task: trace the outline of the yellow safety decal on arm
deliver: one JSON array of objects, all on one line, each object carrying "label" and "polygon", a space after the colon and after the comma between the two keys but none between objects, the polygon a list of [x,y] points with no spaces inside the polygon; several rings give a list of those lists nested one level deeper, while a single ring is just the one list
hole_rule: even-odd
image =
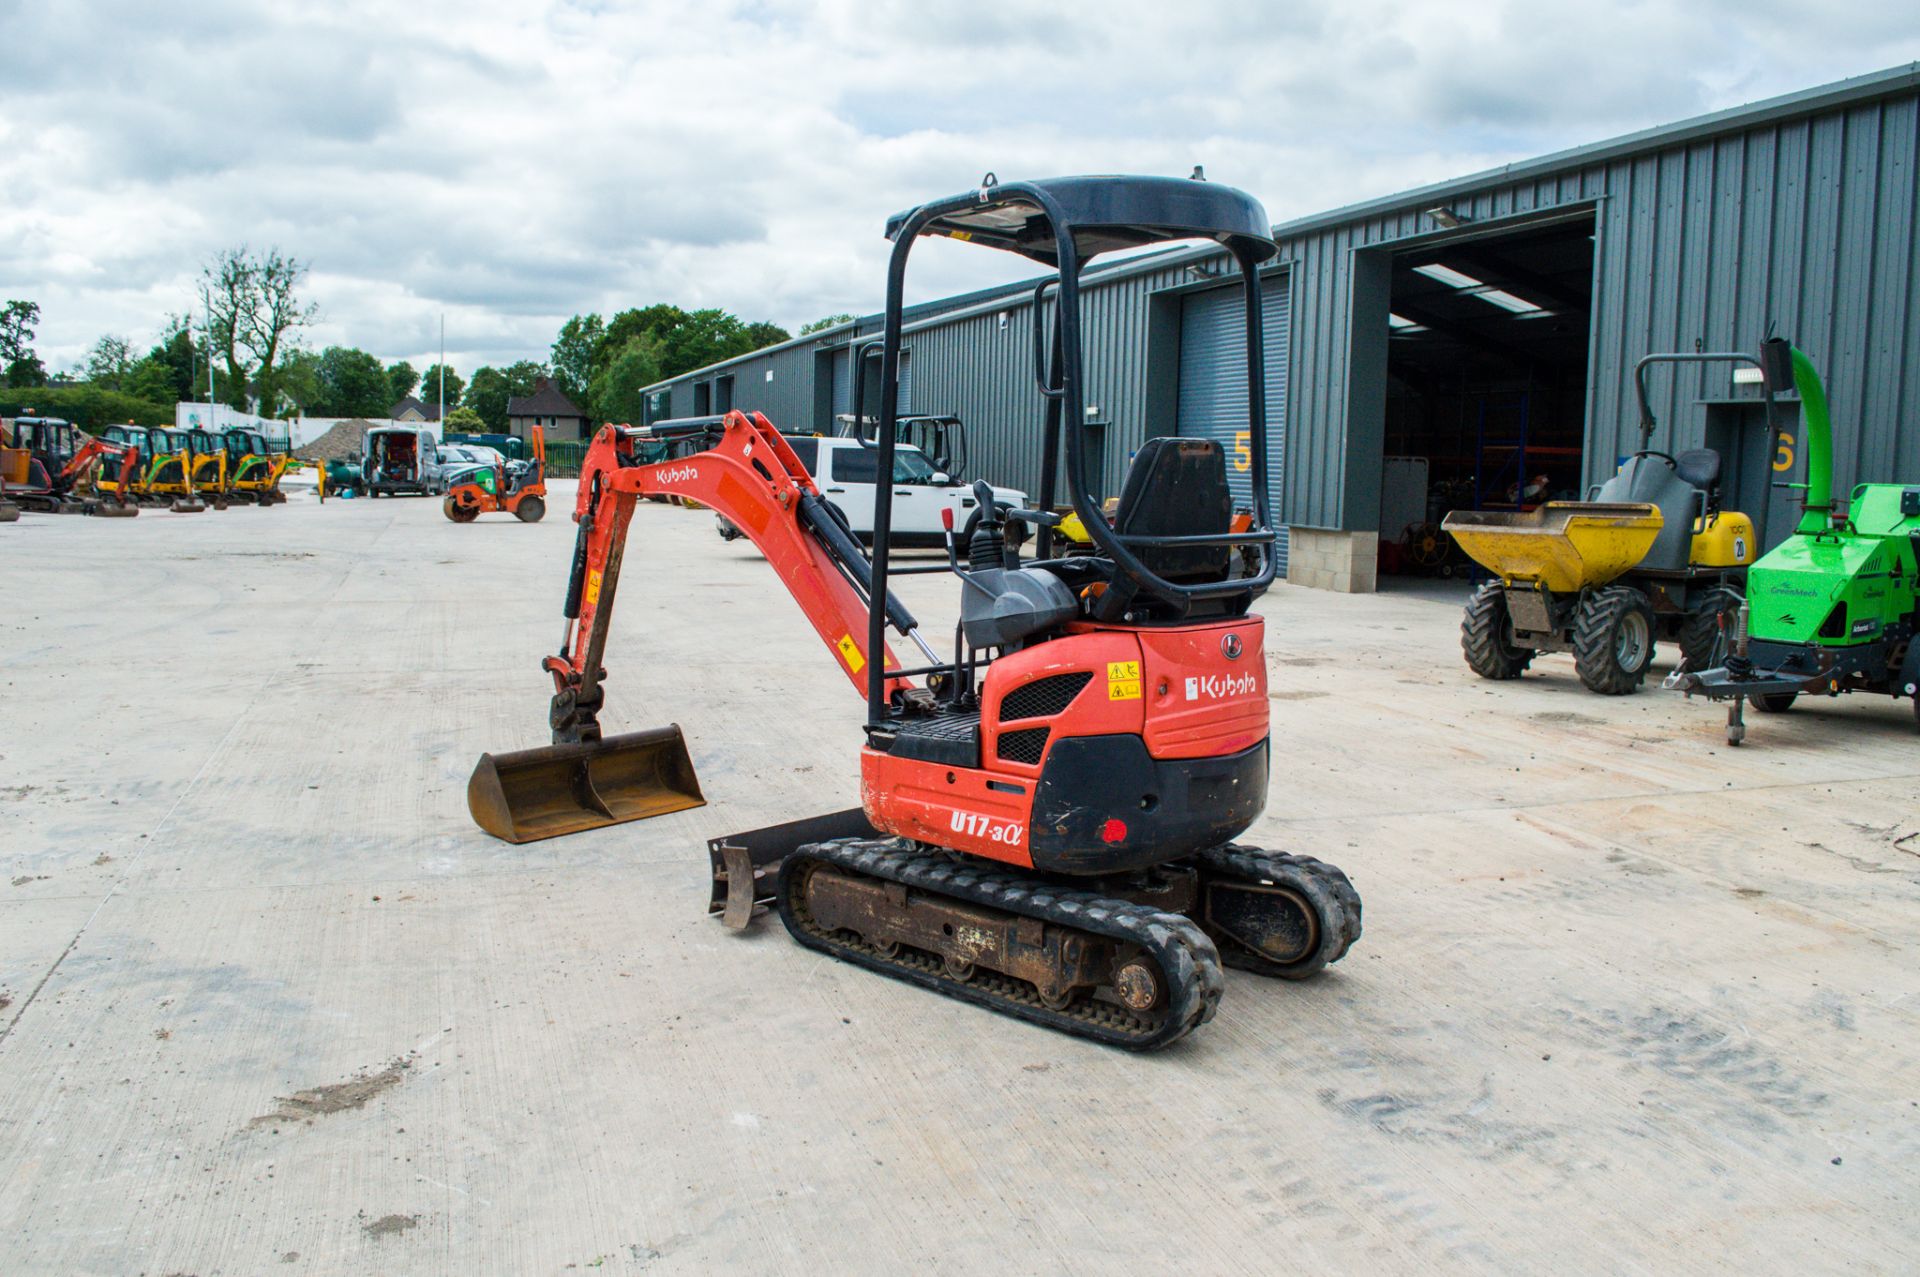
[{"label": "yellow safety decal on arm", "polygon": [[857,674],[862,670],[866,662],[858,646],[850,635],[844,635],[838,640],[836,645],[851,672]]},{"label": "yellow safety decal on arm", "polygon": [[602,579],[602,571],[593,569],[589,574],[585,594],[585,601],[588,606],[596,606],[599,597]]},{"label": "yellow safety decal on arm", "polygon": [[1140,662],[1109,662],[1107,668],[1109,701],[1142,699]]}]

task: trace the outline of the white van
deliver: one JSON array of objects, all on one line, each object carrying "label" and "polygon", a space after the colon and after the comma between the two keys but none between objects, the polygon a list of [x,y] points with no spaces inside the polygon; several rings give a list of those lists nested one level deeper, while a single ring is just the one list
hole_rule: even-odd
[{"label": "white van", "polygon": [[[962,556],[979,516],[972,484],[963,484],[936,470],[917,446],[896,444],[894,459],[894,479],[891,524],[896,545],[941,546],[946,535],[941,510],[952,509],[955,533]],[[785,436],[826,500],[838,508],[856,537],[863,542],[871,541],[878,469],[878,452],[853,438],[804,436]],[[1016,489],[993,487],[995,501],[1025,509],[1028,495]],[[1027,533],[1024,523],[1009,521],[1007,539],[1017,546]],[[723,517],[719,521],[720,536],[729,541],[740,535]]]}]

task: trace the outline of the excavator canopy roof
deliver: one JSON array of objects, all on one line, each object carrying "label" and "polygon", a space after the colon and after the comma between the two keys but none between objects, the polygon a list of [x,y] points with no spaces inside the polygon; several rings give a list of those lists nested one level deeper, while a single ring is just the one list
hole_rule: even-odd
[{"label": "excavator canopy roof", "polygon": [[[1003,184],[984,183],[977,191],[934,203],[952,208],[936,217],[921,233],[959,239],[1011,251],[1054,267],[1059,264],[1057,236],[1036,196],[1045,196],[1060,212],[1083,262],[1103,252],[1194,238],[1212,239],[1262,261],[1277,254],[1268,218],[1260,202],[1242,190],[1202,180],[1146,176],[1077,176]],[[907,210],[888,218],[887,237],[895,240],[915,210]]]}]

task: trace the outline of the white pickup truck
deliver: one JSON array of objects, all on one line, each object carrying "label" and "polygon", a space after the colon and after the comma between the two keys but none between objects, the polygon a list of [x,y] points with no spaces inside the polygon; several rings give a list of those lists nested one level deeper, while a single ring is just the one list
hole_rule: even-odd
[{"label": "white pickup truck", "polygon": [[[922,452],[913,445],[895,445],[892,523],[894,542],[902,546],[943,546],[946,533],[940,512],[952,508],[955,534],[962,554],[979,516],[973,488],[936,471]],[[825,498],[840,510],[852,532],[864,543],[872,538],[878,451],[848,437],[785,436]],[[993,487],[995,500],[1021,509],[1027,505],[1027,495],[1016,489]],[[1025,537],[1025,524],[1009,521],[1007,539],[1016,545]],[[742,534],[722,517],[717,521],[722,539],[733,540]]]}]

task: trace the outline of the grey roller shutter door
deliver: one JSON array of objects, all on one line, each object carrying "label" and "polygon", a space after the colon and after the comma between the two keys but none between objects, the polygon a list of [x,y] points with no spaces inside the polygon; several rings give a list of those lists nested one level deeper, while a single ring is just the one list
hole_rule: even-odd
[{"label": "grey roller shutter door", "polygon": [[[1249,430],[1246,386],[1247,368],[1242,289],[1237,285],[1190,294],[1182,304],[1177,430],[1181,436],[1217,439],[1226,455],[1229,485],[1236,508],[1251,507],[1251,462],[1244,435]],[[1263,278],[1263,310],[1268,431],[1269,509],[1281,529],[1276,546],[1279,573],[1286,572],[1286,513],[1280,501],[1285,453],[1285,423],[1289,305],[1285,275]]]},{"label": "grey roller shutter door", "polygon": [[911,351],[903,349],[900,354],[899,375],[898,414],[904,416],[912,412],[912,368]]},{"label": "grey roller shutter door", "polygon": [[844,349],[834,353],[832,365],[832,413],[834,417],[832,432],[838,434],[841,428],[840,417],[851,412],[850,404],[851,388],[851,355]]}]

